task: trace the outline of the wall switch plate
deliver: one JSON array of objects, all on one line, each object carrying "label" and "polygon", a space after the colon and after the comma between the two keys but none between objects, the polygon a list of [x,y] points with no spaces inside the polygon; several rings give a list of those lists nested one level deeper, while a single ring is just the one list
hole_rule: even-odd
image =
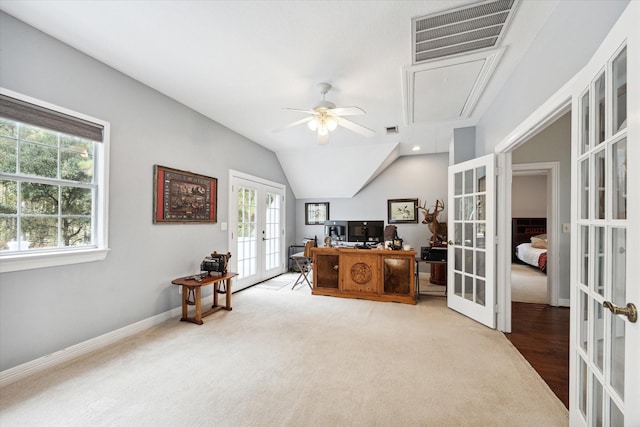
[{"label": "wall switch plate", "polygon": [[227,222],[221,222],[221,231],[226,231],[228,228]]},{"label": "wall switch plate", "polygon": [[562,226],[562,232],[565,233],[570,233],[571,230],[570,223],[563,223]]}]

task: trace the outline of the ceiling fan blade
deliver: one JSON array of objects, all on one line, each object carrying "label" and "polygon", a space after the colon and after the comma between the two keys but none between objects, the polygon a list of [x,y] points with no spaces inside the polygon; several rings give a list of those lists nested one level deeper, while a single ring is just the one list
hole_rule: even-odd
[{"label": "ceiling fan blade", "polygon": [[350,106],[352,107],[339,107],[331,109],[330,112],[335,115],[340,116],[345,116],[362,115],[366,114],[364,110],[360,108],[355,106]]},{"label": "ceiling fan blade", "polygon": [[365,136],[370,137],[376,133],[372,130],[363,126],[341,117],[337,117],[338,124],[352,131]]},{"label": "ceiling fan blade", "polygon": [[272,132],[277,133],[292,127],[309,122],[313,120],[315,116],[309,116],[291,123],[281,128],[277,129]]},{"label": "ceiling fan blade", "polygon": [[314,110],[305,109],[287,108],[286,107],[282,109],[293,111],[306,113],[310,114],[317,115],[317,112]]}]

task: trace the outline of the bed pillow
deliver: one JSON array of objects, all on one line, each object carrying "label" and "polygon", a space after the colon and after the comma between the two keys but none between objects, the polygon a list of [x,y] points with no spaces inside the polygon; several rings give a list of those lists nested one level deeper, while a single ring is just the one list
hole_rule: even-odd
[{"label": "bed pillow", "polygon": [[546,234],[544,235],[539,235],[531,237],[531,245],[533,248],[546,249],[547,249],[547,241]]}]

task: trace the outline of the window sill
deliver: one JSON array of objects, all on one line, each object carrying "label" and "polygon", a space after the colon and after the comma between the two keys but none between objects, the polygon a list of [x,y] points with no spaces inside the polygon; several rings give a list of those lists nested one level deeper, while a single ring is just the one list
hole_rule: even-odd
[{"label": "window sill", "polygon": [[0,273],[19,271],[50,267],[91,262],[105,260],[110,249],[85,249],[83,250],[46,253],[24,253],[12,255],[0,256]]}]

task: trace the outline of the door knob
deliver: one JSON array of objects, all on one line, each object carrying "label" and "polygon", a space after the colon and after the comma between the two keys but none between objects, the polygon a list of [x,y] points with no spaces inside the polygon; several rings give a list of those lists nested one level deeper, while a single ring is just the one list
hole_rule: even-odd
[{"label": "door knob", "polygon": [[616,306],[610,301],[604,301],[603,306],[611,311],[615,315],[621,314],[626,316],[631,323],[635,323],[637,321],[638,315],[636,307],[633,303],[628,303],[625,308],[623,308]]},{"label": "door knob", "polygon": [[448,243],[450,245],[454,245],[453,241],[449,240]]}]

